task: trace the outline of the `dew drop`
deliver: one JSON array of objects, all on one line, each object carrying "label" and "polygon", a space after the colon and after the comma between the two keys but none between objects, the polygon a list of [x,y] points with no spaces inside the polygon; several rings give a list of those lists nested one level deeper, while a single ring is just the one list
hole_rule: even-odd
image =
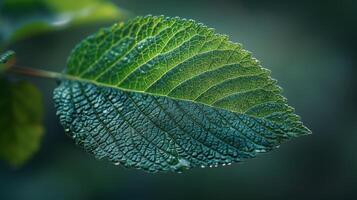
[{"label": "dew drop", "polygon": [[256,149],[255,152],[258,153],[263,153],[267,151],[264,149]]},{"label": "dew drop", "polygon": [[186,169],[190,168],[190,162],[188,160],[184,159],[178,159],[178,163],[175,165],[173,167],[176,172],[180,172],[184,170],[182,169]]}]

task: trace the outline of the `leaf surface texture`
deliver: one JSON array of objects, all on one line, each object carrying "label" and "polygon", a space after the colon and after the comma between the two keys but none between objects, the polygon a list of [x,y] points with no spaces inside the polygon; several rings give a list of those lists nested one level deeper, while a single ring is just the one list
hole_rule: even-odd
[{"label": "leaf surface texture", "polygon": [[256,59],[239,44],[231,42],[226,35],[215,34],[214,30],[192,20],[174,18],[146,16],[136,18],[126,23],[119,24],[103,29],[84,40],[74,49],[68,61],[66,72],[67,80],[63,80],[53,94],[61,123],[78,144],[98,158],[105,158],[115,163],[151,171],[180,171],[187,168],[226,165],[253,157],[258,153],[269,151],[277,147],[285,140],[310,133],[281,95],[281,89],[269,75],[269,70],[264,69]]}]

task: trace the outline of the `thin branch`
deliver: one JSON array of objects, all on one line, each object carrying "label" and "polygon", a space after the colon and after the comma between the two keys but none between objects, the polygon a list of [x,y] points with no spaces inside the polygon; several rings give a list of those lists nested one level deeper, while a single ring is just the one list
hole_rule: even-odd
[{"label": "thin branch", "polygon": [[61,73],[49,71],[42,70],[30,68],[25,67],[13,66],[6,70],[6,72],[28,76],[43,78],[52,79],[61,79],[64,75]]}]

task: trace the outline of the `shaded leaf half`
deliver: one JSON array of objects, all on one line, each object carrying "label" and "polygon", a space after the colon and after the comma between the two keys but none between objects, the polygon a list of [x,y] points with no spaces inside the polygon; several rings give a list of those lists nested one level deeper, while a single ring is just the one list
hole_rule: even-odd
[{"label": "shaded leaf half", "polygon": [[265,69],[239,44],[230,42],[227,36],[216,34],[214,30],[192,20],[148,16],[136,18],[128,22],[103,29],[81,42],[73,51],[68,61],[66,78],[54,92],[54,97],[60,120],[69,135],[73,137],[78,144],[98,158],[106,158],[115,163],[151,171],[180,171],[186,168],[225,165],[253,157],[258,153],[273,150],[285,140],[310,133],[301,123],[284,97],[280,96],[281,90],[269,76],[269,71]]},{"label": "shaded leaf half", "polygon": [[43,116],[43,108],[42,95],[35,86],[27,82],[11,83],[0,77],[0,108],[1,112],[0,119],[0,158],[7,161],[12,165],[17,167],[25,163],[38,149],[40,145],[44,129],[42,124]]}]

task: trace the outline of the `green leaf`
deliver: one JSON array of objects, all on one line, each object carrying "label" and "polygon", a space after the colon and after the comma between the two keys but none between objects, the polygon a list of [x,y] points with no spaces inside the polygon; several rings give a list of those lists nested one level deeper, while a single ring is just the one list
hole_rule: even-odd
[{"label": "green leaf", "polygon": [[60,30],[67,28],[84,24],[97,23],[122,19],[127,14],[110,2],[105,0],[43,0],[6,0],[0,4],[0,42],[13,43],[26,38],[42,33]]},{"label": "green leaf", "polygon": [[10,67],[11,67],[11,66],[14,62],[15,52],[10,50],[11,51],[6,51],[5,53],[1,54],[0,55],[0,73],[4,71]]},{"label": "green leaf", "polygon": [[54,98],[58,116],[67,133],[84,149],[99,158],[105,158],[117,164],[152,171],[180,171],[187,168],[226,165],[256,156],[256,154],[277,148],[284,140],[311,133],[293,112],[293,108],[287,105],[287,100],[280,95],[281,89],[269,75],[269,71],[265,69],[239,44],[230,42],[227,36],[216,34],[214,30],[192,20],[148,16],[136,18],[124,24],[119,24],[103,29],[81,42],[74,50],[69,58],[66,72],[67,79],[62,81],[54,93]]},{"label": "green leaf", "polygon": [[41,141],[44,129],[42,125],[43,115],[43,108],[42,95],[35,86],[27,82],[10,83],[3,78],[0,78],[0,108],[1,112],[0,119],[0,159],[7,161],[10,164],[16,167],[23,165],[26,161],[30,159],[39,148]]}]

